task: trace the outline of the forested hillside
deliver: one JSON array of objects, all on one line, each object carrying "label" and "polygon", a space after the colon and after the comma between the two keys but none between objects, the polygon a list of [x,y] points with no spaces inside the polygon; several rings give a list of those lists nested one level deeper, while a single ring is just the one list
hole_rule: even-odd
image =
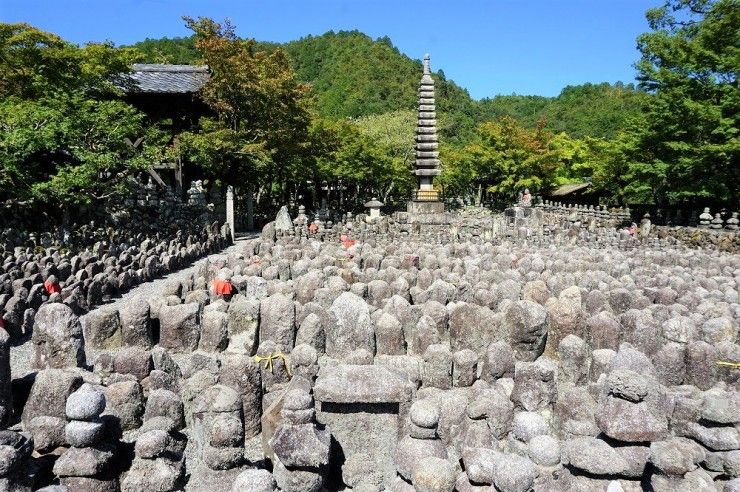
[{"label": "forested hillside", "polygon": [[[591,192],[599,193],[610,203],[724,203],[736,196],[738,177],[736,159],[737,84],[732,47],[737,45],[740,7],[732,0],[688,2],[668,0],[662,5],[645,13],[652,30],[637,39],[642,58],[636,65],[640,88],[625,83],[590,83],[565,87],[557,97],[530,95],[497,95],[474,101],[465,89],[445,77],[441,68],[433,63],[441,138],[440,156],[444,170],[439,180],[449,193],[469,199],[505,203],[527,186],[537,194],[562,183],[592,180]],[[319,168],[341,180],[366,181],[371,178],[356,168],[360,161],[374,162],[363,167],[390,170],[394,190],[409,186],[403,175],[411,160],[403,151],[412,146],[416,90],[422,64],[399,51],[387,37],[374,40],[363,33],[342,31],[307,37],[284,44],[257,42],[249,49],[286,52],[296,78],[310,86],[311,110],[318,119],[312,126],[313,138],[330,143],[324,150],[328,160],[317,159]],[[147,61],[181,63],[198,61],[192,38],[145,40],[134,46]],[[692,19],[689,28],[677,20],[678,12]]]},{"label": "forested hillside", "polygon": [[[302,203],[311,208],[325,201],[336,209],[361,211],[369,198],[380,197],[391,207],[403,207],[416,184],[412,176],[416,89],[422,70],[421,63],[399,52],[386,37],[376,40],[356,31],[310,36],[282,45],[238,37],[234,25],[205,18],[183,20],[195,37],[146,40],[126,49],[103,43],[78,46],[27,24],[0,24],[0,191],[0,199],[9,209],[21,204],[50,210],[49,204],[90,205],[127,190],[130,177],[143,173],[153,164],[178,160],[207,181],[244,187],[267,217],[284,203]],[[500,94],[478,101],[438,70],[435,76],[442,173],[436,181],[448,197],[500,205],[509,204],[525,187],[540,195],[560,184],[589,180],[603,204],[656,204],[660,206],[735,206],[740,186],[737,48],[740,43],[740,4],[732,0],[704,0],[688,5],[682,0],[671,0],[645,14],[652,30],[637,38],[641,58],[636,63],[640,90],[630,85],[601,83],[565,87],[557,97]],[[112,82],[134,62],[207,63],[213,74],[199,95],[212,112],[171,136],[171,120],[141,113]],[[141,138],[141,146],[134,150],[124,142]]]},{"label": "forested hillside", "polygon": [[[317,36],[309,36],[281,45],[270,43],[257,43],[256,48],[270,50],[279,45],[289,54],[298,79],[311,85],[320,116],[336,119],[349,117],[354,118],[414,108],[418,81],[421,71],[421,61],[410,58],[398,50],[386,36],[375,40],[357,31],[339,31]],[[436,71],[438,110],[443,120],[443,136],[456,141],[469,139],[478,124],[508,115],[527,128],[535,128],[541,119],[545,119],[547,128],[555,132],[563,131],[575,137],[593,136],[611,138],[626,125],[627,120],[639,112],[640,94],[632,85],[601,83],[565,87],[558,97],[519,95],[498,95],[479,101],[473,100],[465,89],[445,77],[444,71]],[[145,60],[154,63],[196,63],[199,57],[192,37],[148,39],[132,46],[142,52]]]},{"label": "forested hillside", "polygon": [[624,129],[630,119],[639,114],[641,105],[644,101],[644,93],[637,91],[633,84],[624,84],[618,81],[616,84],[602,83],[597,84],[587,83],[582,85],[565,87],[557,97],[551,98],[537,96],[501,95],[481,100],[479,104],[479,118],[484,121],[504,116],[512,117],[528,128],[534,128],[540,120],[544,119],[548,128],[555,132],[565,132],[574,137],[582,138],[587,136],[613,138],[619,130]]},{"label": "forested hillside", "polygon": [[155,39],[149,38],[137,43],[133,46],[143,54],[143,62],[152,63],[189,64],[195,64],[199,62],[201,57],[195,46],[195,36],[188,36],[190,37],[160,38]]}]

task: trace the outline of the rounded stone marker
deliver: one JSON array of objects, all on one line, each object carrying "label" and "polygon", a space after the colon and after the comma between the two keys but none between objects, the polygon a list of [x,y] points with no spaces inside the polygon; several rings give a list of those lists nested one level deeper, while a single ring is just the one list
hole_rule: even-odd
[{"label": "rounded stone marker", "polygon": [[452,492],[454,488],[456,476],[454,466],[447,460],[435,457],[426,457],[417,463],[412,472],[412,482],[417,492]]},{"label": "rounded stone marker", "polygon": [[561,456],[560,445],[557,439],[547,435],[539,435],[532,438],[531,439],[528,444],[528,454],[531,460],[536,464],[543,466],[554,466],[560,463]]},{"label": "rounded stone marker", "polygon": [[273,492],[275,485],[275,481],[272,474],[268,470],[260,469],[251,469],[244,471],[237,476],[232,486],[232,492],[241,492],[245,491],[258,492]]},{"label": "rounded stone marker", "polygon": [[426,400],[418,400],[412,404],[410,411],[411,422],[419,427],[428,428],[435,428],[439,421],[440,416],[438,407],[433,402]]},{"label": "rounded stone marker", "polygon": [[98,417],[104,410],[106,405],[105,394],[89,384],[85,383],[67,398],[65,410],[67,418],[74,420],[88,421]]},{"label": "rounded stone marker", "polygon": [[158,430],[151,430],[139,436],[135,444],[135,452],[137,457],[148,459],[153,459],[164,453],[167,448],[169,441],[169,436],[166,431]]},{"label": "rounded stone marker", "polygon": [[283,409],[295,411],[296,410],[303,410],[313,408],[313,398],[308,392],[298,389],[293,389],[286,393],[283,400]]},{"label": "rounded stone marker", "polygon": [[76,420],[68,423],[65,427],[65,440],[72,446],[78,448],[91,447],[98,443],[103,438],[104,424],[101,422],[76,421]]}]

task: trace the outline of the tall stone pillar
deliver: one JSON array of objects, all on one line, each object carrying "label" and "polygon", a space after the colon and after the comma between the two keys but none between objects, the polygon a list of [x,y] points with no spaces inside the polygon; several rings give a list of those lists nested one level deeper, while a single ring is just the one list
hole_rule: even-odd
[{"label": "tall stone pillar", "polygon": [[232,242],[235,238],[235,231],[234,208],[234,190],[233,186],[229,185],[226,192],[226,223],[229,224]]}]

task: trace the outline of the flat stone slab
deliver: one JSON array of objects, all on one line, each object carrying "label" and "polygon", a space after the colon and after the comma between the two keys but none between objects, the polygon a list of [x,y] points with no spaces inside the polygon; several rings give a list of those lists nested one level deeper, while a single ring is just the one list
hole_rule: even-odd
[{"label": "flat stone slab", "polygon": [[341,403],[402,403],[412,400],[412,384],[401,376],[385,367],[377,365],[352,365],[340,364],[335,366],[322,368],[319,374],[314,387],[314,398],[320,402]]}]

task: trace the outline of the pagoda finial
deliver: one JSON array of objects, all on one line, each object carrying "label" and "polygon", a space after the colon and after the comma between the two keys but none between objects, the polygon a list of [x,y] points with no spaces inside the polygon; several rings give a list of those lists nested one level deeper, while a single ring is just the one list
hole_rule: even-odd
[{"label": "pagoda finial", "polygon": [[431,74],[430,65],[430,56],[428,53],[424,55],[423,68],[423,74]]}]

